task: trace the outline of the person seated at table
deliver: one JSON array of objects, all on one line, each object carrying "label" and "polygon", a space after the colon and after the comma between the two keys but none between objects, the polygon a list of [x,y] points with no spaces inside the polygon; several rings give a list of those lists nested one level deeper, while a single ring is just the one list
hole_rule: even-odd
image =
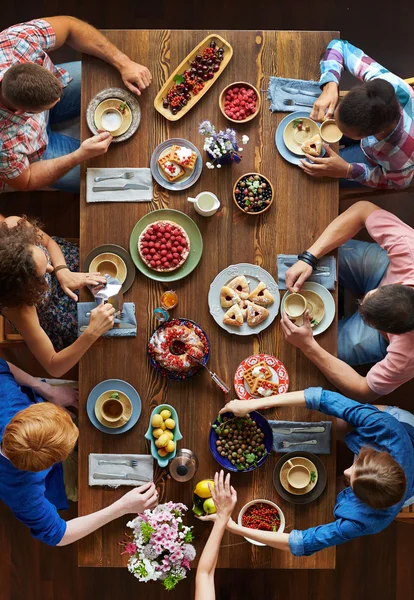
[{"label": "person seated at table", "polygon": [[156,489],[152,482],[131,490],[114,503],[99,511],[66,522],[57,511],[68,508],[62,464],[74,448],[78,438],[78,429],[64,408],[77,405],[77,392],[71,389],[55,387],[36,379],[0,358],[0,498],[12,511],[18,519],[30,528],[32,536],[51,546],[63,546],[73,543],[115,519],[128,514],[137,513],[155,507],[158,502]]},{"label": "person seated at table", "polygon": [[[305,315],[304,324],[298,327],[283,314],[281,324],[286,340],[301,350],[339,391],[357,400],[368,401],[390,393],[414,377],[414,264],[413,260],[414,230],[394,215],[369,202],[363,201],[356,203],[335,219],[315,242],[286,273],[286,288],[292,292],[299,292],[307,278],[311,275],[318,258],[338,247],[338,284],[362,296],[357,311],[351,316],[340,320],[338,324],[338,358],[332,355],[320,346],[313,336],[308,315]],[[376,243],[369,243],[352,239],[364,226]],[[350,365],[360,365],[376,362],[365,377],[356,372]]]},{"label": "person seated at table", "polygon": [[[319,158],[310,157],[313,163],[303,160],[299,166],[309,175],[340,178],[340,186],[351,187],[363,185],[375,188],[405,188],[411,184],[414,174],[414,91],[408,84],[369,57],[361,50],[344,40],[333,40],[328,46],[321,64],[320,85],[323,91],[316,101],[310,114],[311,118],[320,121],[334,117],[337,125],[347,139],[344,139],[345,146],[340,151],[339,155],[326,145],[327,156]],[[338,104],[339,95],[338,88],[344,67],[365,84],[353,88]]]},{"label": "person seated at table", "polygon": [[[230,401],[220,412],[231,412],[237,416],[244,416],[249,412],[268,408],[299,407],[317,410],[324,414],[337,417],[342,426],[348,423],[352,430],[345,437],[346,444],[355,455],[354,463],[344,473],[349,485],[338,494],[333,514],[335,518],[333,522],[302,530],[294,530],[289,533],[266,532],[240,526],[230,518],[227,524],[227,531],[247,537],[280,550],[290,551],[295,556],[310,555],[325,548],[337,545],[358,537],[377,533],[386,528],[395,518],[403,506],[408,506],[414,502],[414,415],[395,407],[361,404],[338,393],[315,388],[309,388],[304,391],[293,392],[261,399],[253,399],[248,402],[237,400]],[[215,515],[209,515],[204,520],[215,520]]]},{"label": "person seated at table", "polygon": [[[230,484],[230,473],[228,473],[224,479],[224,473],[222,469],[220,473],[216,473],[214,477],[214,487],[208,484],[216,510],[215,517],[215,522],[207,542],[201,555],[197,569],[196,578],[195,600],[215,600],[216,596],[215,592],[214,577],[221,542],[229,519],[237,502],[237,493]],[[199,520],[205,520],[203,516]]]},{"label": "person seated at table", "polygon": [[[53,64],[48,53],[66,44],[77,51],[95,56],[114,66],[119,72],[126,88],[139,95],[151,82],[151,74],[147,68],[133,61],[120,51],[92,26],[71,16],[58,16],[38,19],[12,26],[0,33],[0,192],[8,189],[5,184],[19,191],[29,191],[49,186],[62,191],[79,192],[80,163],[106,152],[113,137],[107,132],[103,132],[80,143],[67,126],[69,120],[80,116],[81,62],[75,62],[58,65]],[[61,133],[52,129],[60,123]]]},{"label": "person seated at table", "polygon": [[98,273],[79,273],[79,249],[73,244],[61,238],[52,238],[38,227],[36,223],[32,224],[24,217],[0,217],[0,312],[22,335],[29,349],[48,373],[55,377],[59,377],[71,369],[80,359],[95,341],[113,326],[115,309],[109,304],[101,305],[91,311],[90,324],[82,335],[77,338],[77,318],[76,303],[78,297],[75,291],[87,285],[94,286],[103,284],[106,280]]}]

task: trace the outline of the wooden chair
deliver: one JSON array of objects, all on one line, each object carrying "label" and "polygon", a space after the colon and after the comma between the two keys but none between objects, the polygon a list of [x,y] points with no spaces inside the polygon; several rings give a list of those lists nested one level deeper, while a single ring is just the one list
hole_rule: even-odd
[{"label": "wooden chair", "polygon": [[405,522],[414,525],[414,504],[413,504],[408,507],[404,508],[403,508],[396,518],[399,522]]}]

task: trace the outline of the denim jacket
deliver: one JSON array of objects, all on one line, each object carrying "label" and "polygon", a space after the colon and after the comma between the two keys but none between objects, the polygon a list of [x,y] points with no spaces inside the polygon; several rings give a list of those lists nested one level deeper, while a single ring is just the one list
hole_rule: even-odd
[{"label": "denim jacket", "polygon": [[363,446],[368,446],[380,451],[387,451],[400,464],[406,475],[407,487],[404,499],[399,503],[387,509],[378,510],[370,507],[357,498],[350,486],[337,495],[333,514],[335,518],[333,522],[303,530],[293,530],[289,536],[290,551],[296,556],[309,555],[324,548],[340,544],[357,537],[377,533],[386,528],[394,519],[407,499],[414,495],[414,428],[399,422],[395,417],[368,404],[361,404],[337,393],[316,388],[310,388],[304,391],[307,408],[317,410],[325,414],[339,417],[352,425],[354,430],[346,436],[345,442],[353,453],[358,454]]}]

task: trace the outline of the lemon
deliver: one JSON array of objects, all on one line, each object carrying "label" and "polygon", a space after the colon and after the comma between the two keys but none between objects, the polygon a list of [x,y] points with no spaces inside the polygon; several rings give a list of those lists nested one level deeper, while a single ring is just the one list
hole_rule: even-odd
[{"label": "lemon", "polygon": [[199,482],[198,482],[194,490],[194,494],[195,494],[201,498],[210,498],[211,496],[210,489],[209,491],[208,482],[214,490],[214,484],[213,480],[203,480]]}]

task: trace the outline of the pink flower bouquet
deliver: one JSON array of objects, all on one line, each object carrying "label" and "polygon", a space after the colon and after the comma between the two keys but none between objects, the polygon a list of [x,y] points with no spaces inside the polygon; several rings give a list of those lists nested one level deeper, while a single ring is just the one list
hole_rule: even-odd
[{"label": "pink flower bouquet", "polygon": [[169,502],[159,505],[154,509],[145,511],[127,524],[133,531],[129,541],[122,542],[124,552],[129,555],[128,569],[139,581],[144,582],[161,580],[166,590],[173,590],[178,582],[186,578],[190,565],[196,554],[195,548],[190,544],[193,540],[192,528],[184,525],[182,516],[188,508],[182,504]]}]

